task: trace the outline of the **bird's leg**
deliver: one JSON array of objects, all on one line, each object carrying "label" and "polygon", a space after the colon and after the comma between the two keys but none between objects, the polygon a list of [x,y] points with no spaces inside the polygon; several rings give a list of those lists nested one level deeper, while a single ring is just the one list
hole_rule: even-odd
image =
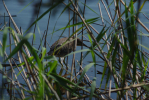
[{"label": "bird's leg", "polygon": [[64,61],[64,57],[61,57],[61,63],[62,65]]},{"label": "bird's leg", "polygon": [[59,61],[62,67],[60,71],[61,73],[63,69],[63,66],[66,66],[66,70],[65,74],[67,74],[68,68],[68,67],[65,61],[65,57],[61,57],[60,59],[59,57]]},{"label": "bird's leg", "polygon": [[63,71],[63,63],[61,58],[59,56],[59,62],[61,66],[61,68],[59,74],[60,75],[62,75]]},{"label": "bird's leg", "polygon": [[63,63],[66,67],[66,73],[68,71],[68,67],[65,61],[66,56],[63,61]]},{"label": "bird's leg", "polygon": [[66,67],[67,67],[67,63],[66,65],[65,60],[66,57],[65,56],[63,62]]},{"label": "bird's leg", "polygon": [[60,57],[62,58],[59,58],[59,61],[62,66],[63,69],[63,63],[64,57]]}]

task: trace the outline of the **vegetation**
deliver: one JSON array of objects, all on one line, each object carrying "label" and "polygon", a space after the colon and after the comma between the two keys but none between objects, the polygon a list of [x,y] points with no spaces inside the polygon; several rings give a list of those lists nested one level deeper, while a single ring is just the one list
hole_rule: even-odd
[{"label": "vegetation", "polygon": [[[86,0],[83,1],[71,0],[66,1],[62,0],[57,0],[53,2],[52,0],[48,3],[49,9],[46,11],[34,21],[26,31],[22,33],[19,29],[8,10],[3,0],[2,0],[5,7],[8,13],[13,24],[15,29],[5,24],[3,28],[0,23],[1,30],[0,31],[3,37],[0,41],[1,48],[0,49],[0,56],[3,57],[3,62],[0,63],[0,73],[4,76],[2,77],[8,81],[3,83],[1,87],[5,86],[9,95],[11,99],[27,99],[39,100],[46,99],[44,100],[81,99],[88,99],[92,100],[94,98],[102,100],[109,99],[122,99],[127,100],[132,99],[136,100],[140,99],[140,100],[149,98],[148,67],[149,58],[148,53],[149,48],[143,44],[141,39],[149,36],[140,31],[138,27],[142,27],[145,31],[149,32],[149,29],[143,24],[139,18],[140,14],[146,17],[145,13],[141,12],[142,9],[147,0],[142,1],[140,0],[130,0],[130,2],[121,0],[106,1],[106,5],[104,0],[97,1],[100,13],[96,12],[86,4]],[[58,8],[61,3],[63,9],[59,17],[68,10],[69,14],[73,12],[72,18],[69,17],[69,23],[64,27],[58,30],[54,31],[49,34],[54,34],[56,31],[63,30],[61,37],[67,28],[73,30],[73,34],[69,33],[69,37],[73,37],[76,41],[78,37],[84,40],[84,37],[87,35],[88,40],[90,44],[90,48],[86,49],[81,48],[81,50],[74,52],[66,56],[66,58],[70,55],[73,55],[71,67],[66,59],[62,64],[55,56],[48,56],[46,48],[47,42],[46,40],[48,33],[43,34],[44,39],[41,42],[38,49],[35,48],[33,44],[28,41],[29,37],[36,36],[35,32],[29,34],[28,30],[32,28],[36,28],[36,24],[40,20],[47,14],[51,14],[54,8]],[[86,19],[85,12],[87,8],[100,17],[94,17],[90,19]],[[90,80],[87,73],[92,66],[95,70],[93,79]],[[83,63],[84,59],[91,53],[92,60],[84,66]],[[80,52],[81,60],[75,59],[75,54]],[[105,19],[102,15],[103,11],[107,13],[109,19]],[[100,4],[104,6],[105,10],[101,10]],[[97,74],[101,74],[101,80],[99,80]],[[98,21],[102,21],[102,25],[100,26]],[[39,11],[42,1],[42,0],[39,4]],[[111,14],[111,12],[114,8],[114,13]],[[5,88],[2,88],[1,95]],[[10,48],[10,53],[6,52]],[[76,68],[80,69],[77,73]],[[137,4],[137,7],[135,8],[134,4]],[[14,48],[11,52],[11,49],[14,45]],[[59,67],[62,70],[57,71]],[[103,85],[103,81],[105,81],[104,88]],[[74,45],[74,49],[76,49],[76,45]],[[102,26],[101,30],[98,29]],[[3,99],[3,96],[0,98]],[[34,37],[33,40],[34,43]]]}]

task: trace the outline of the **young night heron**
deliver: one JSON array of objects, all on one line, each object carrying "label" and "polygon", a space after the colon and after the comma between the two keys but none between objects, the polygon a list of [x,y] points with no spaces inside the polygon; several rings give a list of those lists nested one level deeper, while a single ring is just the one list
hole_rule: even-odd
[{"label": "young night heron", "polygon": [[[73,47],[74,43],[74,39],[73,38],[69,38],[69,40],[66,36],[65,38],[61,38],[58,40],[53,44],[52,45],[50,48],[50,52],[49,50],[48,55],[55,55],[57,57],[63,57],[68,54],[72,52],[74,45]],[[77,46],[81,46],[83,43],[83,46],[89,47],[85,45],[82,41],[82,39],[81,41],[78,37],[77,40]],[[58,47],[63,46],[60,48]],[[64,46],[63,44],[64,42]]]}]

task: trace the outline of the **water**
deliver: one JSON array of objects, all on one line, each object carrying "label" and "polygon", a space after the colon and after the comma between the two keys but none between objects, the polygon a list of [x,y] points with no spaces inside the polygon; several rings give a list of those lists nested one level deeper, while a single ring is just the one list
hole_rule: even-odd
[{"label": "water", "polygon": [[[29,26],[33,21],[34,18],[36,18],[36,16],[33,16],[33,5],[37,2],[35,2],[24,8],[24,7],[31,2],[27,1],[23,4],[19,2],[17,1],[19,0],[7,1],[9,0],[5,1],[5,2],[9,10],[12,15],[17,15],[17,17],[14,17],[14,19],[17,25],[22,28],[23,32],[25,32]],[[54,10],[50,19],[48,30],[48,34],[47,41],[50,45],[54,43],[58,39],[61,34],[63,30],[55,32],[54,32],[53,36],[52,34],[53,30],[57,30],[64,27],[68,24],[68,11],[66,11],[60,16],[61,11],[62,13],[63,8],[61,7],[65,5],[58,5],[60,6],[59,9],[54,9]],[[38,21],[35,33],[36,35],[36,39],[34,43],[34,47],[37,49],[40,43],[40,39],[41,39],[44,32],[47,28],[47,22],[49,14],[45,15],[40,21]],[[94,0],[94,2],[90,2],[90,0],[87,0],[87,6],[99,14],[99,15],[98,15],[86,7],[86,10],[85,15],[86,19],[94,18],[96,17],[100,17],[100,16],[98,5],[98,0]],[[104,24],[108,26],[110,25],[109,23],[110,21],[108,16],[102,4],[100,4],[105,21],[105,23]],[[0,2],[0,15],[7,15],[7,13],[3,5],[1,0]],[[87,61],[92,61],[92,59],[91,55],[88,55],[83,62],[84,63],[83,65],[85,66],[90,63]],[[88,77],[89,75],[90,79],[93,79],[94,75],[94,67],[92,67],[88,72]],[[140,15],[140,19],[147,27],[149,26],[145,18],[141,13]],[[149,13],[148,6],[148,2],[147,2],[144,7],[142,11],[142,12]],[[96,31],[100,32],[100,31],[103,27],[104,26],[94,25],[93,26],[95,29],[99,29]],[[144,38],[143,36],[143,41],[142,41],[144,45],[148,46],[148,38],[146,37]],[[39,16],[49,8],[47,7],[41,7],[40,13]],[[64,32],[63,36],[67,37],[68,35],[68,30],[67,28],[65,32]],[[80,53],[79,53],[77,54],[76,55],[76,59],[80,60]],[[147,33],[143,28],[139,26],[139,28],[142,32]],[[101,80],[101,75],[97,74],[97,80]],[[103,68],[97,66],[97,70],[100,70],[102,73]],[[3,19],[4,18],[0,17],[0,23],[4,24]],[[70,63],[72,59],[72,55],[70,55],[69,57],[69,61]],[[102,25],[102,23],[101,18],[97,23]],[[113,17],[114,11],[115,10],[111,10]],[[33,27],[32,29],[27,32],[33,32]],[[78,47],[77,46],[77,50],[79,50],[82,48]],[[32,40],[32,36],[29,40],[31,42]],[[100,58],[97,58],[97,61],[100,61]],[[114,7],[113,3],[110,7]],[[86,42],[87,45],[90,46],[90,44]],[[48,52],[49,48],[47,45],[47,50]],[[43,0],[44,4],[46,1],[47,0]],[[6,18],[7,23],[8,22],[8,18]],[[99,83],[97,83],[97,88],[99,85]],[[80,2],[78,3],[83,7]],[[98,34],[94,33],[95,36],[98,36],[96,35]],[[2,37],[2,36],[0,33],[0,37]],[[86,35],[85,35],[86,37],[88,36]],[[71,65],[71,63],[68,64]],[[147,16],[149,17],[148,14]]]}]

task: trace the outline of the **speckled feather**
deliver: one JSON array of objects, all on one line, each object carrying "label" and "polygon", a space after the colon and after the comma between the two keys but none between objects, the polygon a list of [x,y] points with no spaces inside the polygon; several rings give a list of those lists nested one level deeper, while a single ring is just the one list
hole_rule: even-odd
[{"label": "speckled feather", "polygon": [[[59,57],[63,57],[68,54],[73,50],[73,44],[74,46],[73,39],[71,38],[68,40],[68,39],[66,36],[65,38],[61,38],[58,40],[53,44],[52,45],[50,48],[50,52],[49,50],[48,55],[52,55],[54,53],[55,56]],[[59,50],[55,51],[55,54],[54,51],[55,50],[61,46],[67,39],[68,41],[72,41],[68,43],[61,47]],[[77,46],[81,46],[82,42],[80,39],[77,39]],[[83,46],[87,46],[84,44],[83,42]],[[69,51],[68,49],[69,46]]]}]

